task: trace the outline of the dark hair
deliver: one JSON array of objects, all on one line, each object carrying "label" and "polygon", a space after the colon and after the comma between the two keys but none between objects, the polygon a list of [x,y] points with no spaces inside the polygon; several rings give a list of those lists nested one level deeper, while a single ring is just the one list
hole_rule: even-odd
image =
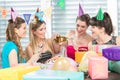
[{"label": "dark hair", "polygon": [[84,14],[80,16],[77,16],[76,21],[76,23],[78,19],[79,20],[86,22],[87,26],[89,26],[89,24],[90,16],[88,14]]},{"label": "dark hair", "polygon": [[106,12],[104,12],[104,16],[103,20],[98,20],[97,21],[96,16],[91,18],[89,22],[91,26],[95,26],[100,28],[104,27],[105,28],[105,32],[109,35],[111,35],[113,32],[113,27],[111,19],[108,13]]}]

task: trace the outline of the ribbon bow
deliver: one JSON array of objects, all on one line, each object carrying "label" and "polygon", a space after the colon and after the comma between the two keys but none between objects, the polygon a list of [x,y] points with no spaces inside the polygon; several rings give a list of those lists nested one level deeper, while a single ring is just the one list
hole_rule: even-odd
[{"label": "ribbon bow", "polygon": [[38,7],[36,14],[35,14],[38,18],[38,20],[43,21],[44,21],[43,18],[44,12],[42,11],[39,12],[39,8]]}]

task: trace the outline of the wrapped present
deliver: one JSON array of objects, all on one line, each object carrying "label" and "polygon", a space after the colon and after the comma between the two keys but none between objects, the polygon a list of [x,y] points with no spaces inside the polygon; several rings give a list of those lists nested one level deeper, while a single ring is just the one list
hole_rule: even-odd
[{"label": "wrapped present", "polygon": [[84,57],[85,52],[80,52],[76,51],[75,54],[75,61],[79,63],[81,62],[83,55]]},{"label": "wrapped present", "polygon": [[40,67],[38,66],[18,66],[14,67],[3,69],[0,70],[0,80],[24,80],[22,78],[25,73],[26,75],[26,73],[34,71],[40,69]]},{"label": "wrapped present", "polygon": [[29,73],[28,73],[23,76],[23,80],[84,80],[84,73],[83,72],[79,72],[67,71],[53,70],[40,70],[36,71],[33,72]]},{"label": "wrapped present", "polygon": [[103,56],[110,60],[120,60],[120,46],[118,46],[114,47],[106,48],[102,50]]},{"label": "wrapped present", "polygon": [[88,72],[91,78],[94,79],[107,79],[108,77],[108,61],[105,57],[101,56],[93,56],[95,57],[91,57],[89,58],[88,67]]},{"label": "wrapped present", "polygon": [[96,52],[97,53],[102,53],[102,49],[112,47],[116,45],[92,45],[91,48],[91,50]]},{"label": "wrapped present", "polygon": [[109,70],[116,72],[120,74],[120,61],[113,61],[109,60],[108,64]]}]

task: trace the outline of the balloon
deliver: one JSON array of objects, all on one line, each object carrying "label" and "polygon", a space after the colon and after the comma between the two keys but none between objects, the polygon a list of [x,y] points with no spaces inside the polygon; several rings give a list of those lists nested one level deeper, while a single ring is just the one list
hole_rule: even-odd
[{"label": "balloon", "polygon": [[89,57],[93,56],[97,56],[99,55],[95,52],[93,51],[89,51],[85,53],[79,65],[78,70],[81,71],[87,72],[88,70],[88,63]]},{"label": "balloon", "polygon": [[75,69],[77,69],[77,64],[72,58],[68,58],[66,57]]},{"label": "balloon", "polygon": [[57,59],[56,60],[52,67],[52,70],[60,70],[73,71],[77,71],[76,64],[77,63],[73,62],[75,61],[69,58],[64,57],[60,57]]}]

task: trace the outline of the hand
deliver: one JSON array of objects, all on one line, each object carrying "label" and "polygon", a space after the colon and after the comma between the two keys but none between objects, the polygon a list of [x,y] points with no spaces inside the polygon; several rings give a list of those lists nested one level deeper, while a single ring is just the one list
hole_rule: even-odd
[{"label": "hand", "polygon": [[53,40],[57,38],[58,37],[60,37],[60,34],[58,33],[56,33],[52,35],[52,38]]},{"label": "hand", "polygon": [[33,63],[37,61],[40,57],[40,53],[36,53],[38,54],[34,54],[28,61],[28,63]]}]

